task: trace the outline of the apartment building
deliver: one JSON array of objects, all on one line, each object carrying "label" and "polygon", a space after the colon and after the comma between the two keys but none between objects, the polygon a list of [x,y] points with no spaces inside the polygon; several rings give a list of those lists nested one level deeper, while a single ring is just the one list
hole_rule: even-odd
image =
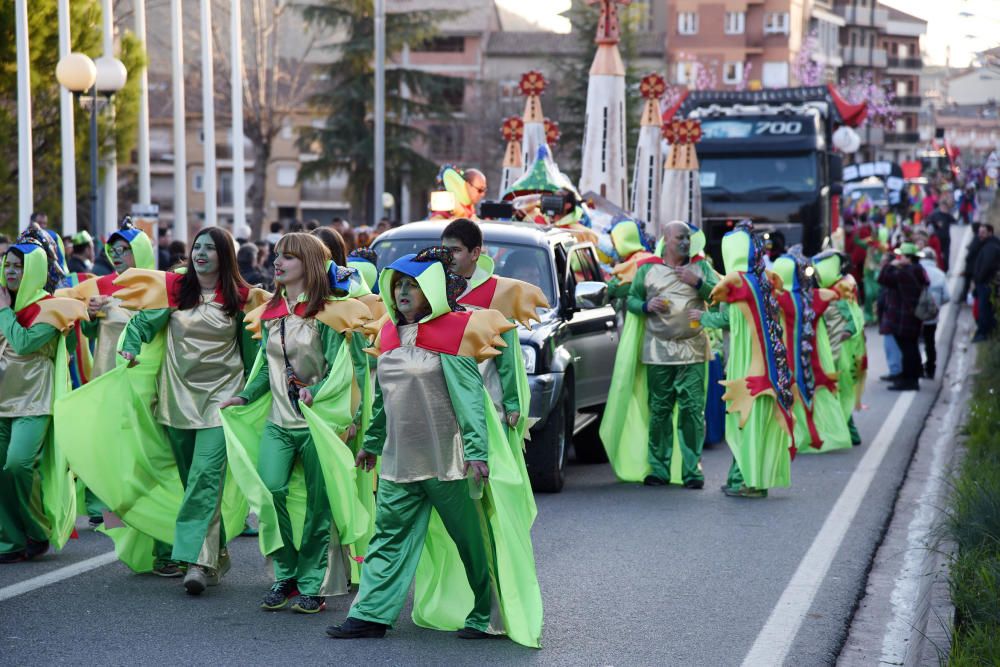
[{"label": "apartment building", "polygon": [[883,81],[894,96],[893,102],[899,111],[899,116],[894,121],[894,127],[884,135],[884,143],[880,157],[898,162],[914,159],[916,151],[921,144],[920,129],[920,114],[922,103],[920,92],[920,77],[923,67],[919,41],[920,36],[926,33],[928,22],[893,8],[888,8],[885,32],[880,38],[880,48],[886,52],[886,67]]},{"label": "apartment building", "polygon": [[[853,78],[860,79],[869,73],[875,83],[884,81],[888,58],[882,41],[888,22],[888,11],[875,0],[834,0],[834,11],[845,19],[845,25],[840,33],[843,60],[839,76],[840,81],[849,81]],[[862,146],[858,155],[859,161],[875,160],[885,146],[885,129],[868,124],[858,130],[862,140]]]}]

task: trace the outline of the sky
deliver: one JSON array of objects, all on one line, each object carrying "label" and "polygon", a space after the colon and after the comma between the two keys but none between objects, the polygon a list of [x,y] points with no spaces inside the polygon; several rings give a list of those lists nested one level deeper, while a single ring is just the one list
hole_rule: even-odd
[{"label": "sky", "polygon": [[[922,40],[922,47],[926,54],[926,63],[932,65],[945,65],[948,58],[948,49],[950,45],[950,64],[954,67],[967,67],[973,59],[976,53],[1000,45],[1000,0],[882,0],[882,3],[928,21],[927,33]],[[502,5],[553,31],[568,32],[569,26],[568,21],[557,14],[570,6],[570,0],[496,0]]]}]

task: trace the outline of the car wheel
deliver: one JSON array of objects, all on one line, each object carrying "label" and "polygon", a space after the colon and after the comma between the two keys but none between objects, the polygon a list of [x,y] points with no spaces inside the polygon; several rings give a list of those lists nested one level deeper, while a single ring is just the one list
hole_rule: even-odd
[{"label": "car wheel", "polygon": [[566,455],[569,447],[572,429],[567,427],[568,399],[564,391],[557,401],[544,426],[532,430],[530,440],[526,444],[525,459],[533,491],[555,493],[560,492],[564,484]]},{"label": "car wheel", "polygon": [[597,418],[573,437],[573,444],[577,462],[585,464],[599,464],[608,462],[608,456],[599,434],[600,425],[603,418],[603,408]]}]

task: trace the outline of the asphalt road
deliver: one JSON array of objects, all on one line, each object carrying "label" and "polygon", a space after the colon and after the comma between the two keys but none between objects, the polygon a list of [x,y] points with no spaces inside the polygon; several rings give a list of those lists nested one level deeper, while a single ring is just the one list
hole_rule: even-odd
[{"label": "asphalt road", "polygon": [[[256,607],[272,580],[254,539],[238,538],[230,545],[235,566],[222,585],[195,599],[185,595],[179,581],[133,574],[116,562],[4,600],[4,589],[110,551],[110,541],[84,527],[64,551],[31,563],[0,566],[0,664],[306,664],[327,663],[408,665],[461,664],[628,665],[741,665],[869,445],[899,398],[876,379],[885,371],[880,337],[869,327],[870,378],[862,410],[855,418],[865,442],[854,450],[817,456],[799,456],[793,463],[791,488],[774,490],[766,500],[729,499],[720,492],[731,458],[725,444],[705,449],[706,489],[652,488],[617,483],[608,465],[571,465],[563,493],[539,496],[534,536],[537,567],[546,608],[542,650],[526,649],[507,641],[469,642],[414,626],[406,607],[397,628],[384,639],[342,642],[325,638],[323,627],[344,619],[351,597],[331,598],[326,612],[314,616],[262,612]],[[791,665],[825,665],[835,661],[918,436],[941,378],[921,390],[891,436],[891,445],[812,602],[784,662]]]}]

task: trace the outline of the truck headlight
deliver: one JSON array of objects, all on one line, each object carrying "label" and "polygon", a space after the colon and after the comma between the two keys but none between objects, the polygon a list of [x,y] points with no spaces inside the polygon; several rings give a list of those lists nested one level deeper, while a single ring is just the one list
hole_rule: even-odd
[{"label": "truck headlight", "polygon": [[532,345],[522,344],[520,347],[527,375],[528,374],[534,374],[536,370],[537,350]]}]

